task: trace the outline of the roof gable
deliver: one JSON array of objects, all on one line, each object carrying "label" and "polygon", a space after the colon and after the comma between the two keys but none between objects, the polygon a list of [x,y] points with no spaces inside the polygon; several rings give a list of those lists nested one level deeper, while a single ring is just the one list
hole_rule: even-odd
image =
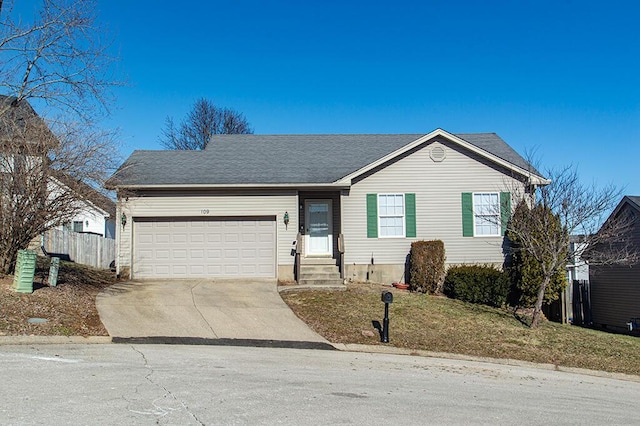
[{"label": "roof gable", "polygon": [[160,187],[245,186],[304,185],[349,186],[352,178],[397,156],[437,136],[444,137],[453,142],[527,177],[532,174],[541,182],[547,182],[527,162],[494,133],[454,135],[438,129],[428,134],[366,135],[351,134],[336,135],[214,135],[205,151],[135,151],[106,184],[110,187]]},{"label": "roof gable", "polygon": [[82,202],[90,208],[98,211],[101,215],[115,218],[116,214],[116,205],[114,201],[105,195],[101,193],[89,185],[64,173],[55,173],[54,179],[56,183],[64,189],[69,191],[73,191],[78,198],[78,201]]},{"label": "roof gable", "polygon": [[640,212],[640,196],[624,196],[623,198],[613,211],[609,217],[614,217],[626,206],[628,206],[636,211]]},{"label": "roof gable", "polygon": [[8,148],[14,150],[23,149],[36,149],[41,153],[58,143],[57,140],[43,119],[37,114],[28,101],[24,100],[19,101],[14,97],[0,95],[0,146],[4,151]]},{"label": "roof gable", "polygon": [[534,167],[527,162],[514,150],[509,146],[496,133],[465,134],[453,135],[441,129],[436,129],[435,131],[423,136],[380,159],[372,163],[368,164],[364,167],[345,177],[342,181],[350,180],[403,154],[437,137],[442,137],[458,145],[531,180],[535,184],[547,184],[551,182],[541,176]]}]

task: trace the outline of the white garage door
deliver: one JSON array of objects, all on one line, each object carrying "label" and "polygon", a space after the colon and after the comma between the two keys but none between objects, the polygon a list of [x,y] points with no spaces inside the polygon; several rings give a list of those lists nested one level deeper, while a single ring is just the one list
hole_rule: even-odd
[{"label": "white garage door", "polygon": [[178,218],[164,220],[152,219],[134,219],[134,239],[133,274],[135,278],[189,278],[212,277],[275,277],[275,220],[250,218],[232,219],[213,219],[209,220]]}]

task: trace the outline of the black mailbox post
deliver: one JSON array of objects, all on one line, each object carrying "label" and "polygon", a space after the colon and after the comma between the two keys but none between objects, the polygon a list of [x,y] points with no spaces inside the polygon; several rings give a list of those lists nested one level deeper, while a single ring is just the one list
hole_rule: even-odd
[{"label": "black mailbox post", "polygon": [[384,302],[385,306],[385,311],[384,315],[382,332],[381,339],[381,343],[389,343],[389,304],[393,302],[393,294],[388,291],[383,291],[381,297],[382,302]]}]

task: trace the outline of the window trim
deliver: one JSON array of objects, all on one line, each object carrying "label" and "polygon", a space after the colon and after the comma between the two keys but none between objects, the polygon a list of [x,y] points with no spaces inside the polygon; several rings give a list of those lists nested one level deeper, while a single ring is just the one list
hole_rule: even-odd
[{"label": "window trim", "polygon": [[[73,228],[71,228],[73,232],[80,233],[84,232],[85,225],[83,220],[73,220],[71,223],[72,227]],[[78,223],[81,230],[77,230],[76,231]]]},{"label": "window trim", "polygon": [[[480,192],[472,192],[472,207],[473,229],[473,237],[482,238],[489,237],[487,238],[502,237],[502,215],[501,194],[500,192],[486,191]],[[497,195],[497,212],[494,216],[496,217],[497,221],[497,234],[479,234],[478,235],[476,225],[477,227],[476,218],[481,215],[477,215],[476,211],[475,195]]]},{"label": "window trim", "polygon": [[[377,208],[376,217],[377,215],[378,238],[388,239],[399,238],[406,238],[406,198],[405,193],[396,192],[398,193],[376,193]],[[402,196],[402,209],[403,209],[401,217],[402,229],[402,235],[382,235],[381,228],[381,220],[382,216],[380,212],[381,210],[380,205],[381,207],[380,198],[382,196]],[[384,217],[399,217],[396,215],[386,215]]]}]

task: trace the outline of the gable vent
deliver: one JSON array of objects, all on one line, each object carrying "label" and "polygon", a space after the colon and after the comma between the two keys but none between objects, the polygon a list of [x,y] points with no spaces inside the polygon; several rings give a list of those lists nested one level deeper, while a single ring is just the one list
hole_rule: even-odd
[{"label": "gable vent", "polygon": [[436,146],[431,149],[430,154],[430,158],[435,162],[441,162],[445,159],[446,155],[445,149],[441,146]]}]

